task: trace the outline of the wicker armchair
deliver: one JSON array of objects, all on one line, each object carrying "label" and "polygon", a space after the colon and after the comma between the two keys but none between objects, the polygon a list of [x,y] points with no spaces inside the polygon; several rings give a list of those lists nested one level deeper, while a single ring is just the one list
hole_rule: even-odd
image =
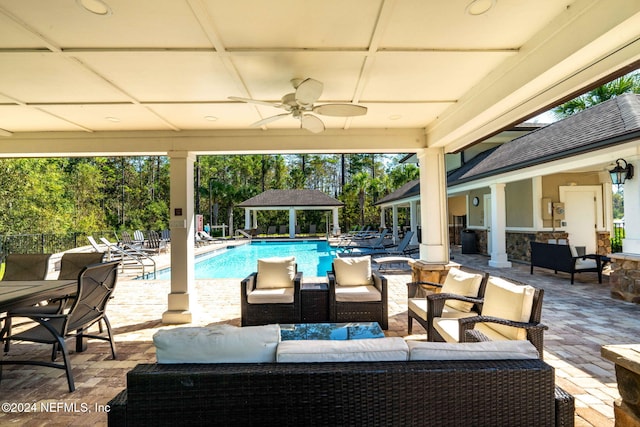
[{"label": "wicker armchair", "polygon": [[302,279],[302,272],[297,272],[297,265],[293,256],[289,258],[274,258],[258,260],[258,271],[251,274],[241,282],[241,326],[247,326],[262,325],[276,323],[301,323],[301,308],[300,287]]},{"label": "wicker armchair", "polygon": [[332,271],[327,272],[329,284],[329,310],[331,322],[378,322],[382,329],[388,329],[387,278],[371,271],[371,256],[359,257],[335,258],[332,267]]},{"label": "wicker armchair", "polygon": [[[428,336],[429,341],[441,341],[454,342],[477,341],[508,339],[528,339],[536,348],[543,359],[543,346],[544,332],[548,327],[540,323],[544,291],[509,279],[489,277],[484,299],[472,298],[449,294],[435,294],[427,296],[428,310],[434,315],[430,329],[434,332]],[[456,319],[448,319],[440,316],[446,299],[454,299],[481,304],[482,308],[479,316]],[[509,294],[511,290],[515,290],[510,293],[516,296],[511,300],[506,302],[504,295]]]},{"label": "wicker armchair", "polygon": [[481,305],[480,301],[483,298],[489,273],[466,267],[453,268],[449,270],[442,284],[428,281],[412,282],[408,283],[408,334],[412,334],[412,328],[414,319],[426,330],[428,335],[435,333],[431,331],[434,317],[429,311],[427,305],[427,295],[437,292],[450,293],[477,298],[476,302],[468,303],[451,300],[447,306],[447,300],[442,300],[438,318],[444,316],[453,318],[468,317],[474,316],[480,313]]}]

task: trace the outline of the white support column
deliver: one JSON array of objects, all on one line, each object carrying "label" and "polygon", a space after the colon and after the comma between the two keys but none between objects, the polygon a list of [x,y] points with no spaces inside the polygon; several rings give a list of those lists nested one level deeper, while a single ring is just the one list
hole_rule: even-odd
[{"label": "white support column", "polygon": [[380,228],[381,230],[385,228],[386,228],[385,209],[384,207],[381,207],[380,216]]},{"label": "white support column", "polygon": [[492,267],[501,268],[506,268],[511,267],[511,262],[508,261],[506,250],[506,211],[505,190],[506,184],[502,183],[490,184],[491,194],[491,254],[491,258],[488,264]]},{"label": "white support column", "polygon": [[398,208],[396,204],[392,205],[392,227],[393,229],[392,234],[393,240],[394,242],[398,242]]},{"label": "white support column", "polygon": [[332,214],[333,230],[332,232],[334,236],[336,236],[340,234],[339,218],[339,214],[338,209],[339,208],[336,207],[332,208]]},{"label": "white support column", "polygon": [[624,213],[625,225],[624,223],[625,237],[622,242],[624,253],[635,254],[640,254],[640,171],[638,157],[629,158],[625,157],[625,161],[634,166],[634,175],[632,179],[625,181],[624,185]]},{"label": "white support column", "polygon": [[195,280],[194,267],[194,235],[195,231],[194,210],[194,171],[195,155],[189,152],[169,152],[170,164],[170,226],[172,239],[171,244],[171,291],[168,297],[168,309],[162,314],[162,323],[175,324],[191,323],[192,319],[192,314],[190,310],[190,298],[189,291],[194,289]]},{"label": "white support column", "polygon": [[295,238],[295,234],[296,216],[296,212],[295,210],[292,206],[289,210],[289,237],[291,238]]},{"label": "white support column", "polygon": [[420,194],[421,204],[430,208],[421,210],[422,236],[422,242],[420,246],[420,259],[428,263],[449,264],[449,251],[447,205],[446,180],[446,172],[444,158],[444,150],[440,148],[428,148],[420,150],[417,154],[420,166]]},{"label": "white support column", "polygon": [[245,229],[250,229],[251,227],[251,212],[250,208],[246,208],[244,209],[245,213]]},{"label": "white support column", "polygon": [[257,229],[257,216],[258,210],[252,210],[252,226],[251,228]]},{"label": "white support column", "polygon": [[418,211],[417,207],[418,201],[413,199],[410,203],[410,228],[413,233],[413,236],[410,244],[415,245],[419,244],[418,235]]}]

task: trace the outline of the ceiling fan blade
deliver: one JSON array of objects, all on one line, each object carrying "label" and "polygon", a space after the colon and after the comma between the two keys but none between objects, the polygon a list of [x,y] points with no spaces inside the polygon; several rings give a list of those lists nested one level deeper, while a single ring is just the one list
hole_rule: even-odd
[{"label": "ceiling fan blade", "polygon": [[323,83],[313,79],[307,78],[300,83],[296,88],[295,99],[298,104],[302,106],[311,106],[315,102],[316,102],[322,93],[323,89]]},{"label": "ceiling fan blade", "polygon": [[317,117],[310,114],[304,114],[301,118],[301,127],[313,133],[319,133],[324,131],[325,129],[324,123]]},{"label": "ceiling fan blade", "polygon": [[277,108],[281,108],[283,107],[281,103],[265,101],[255,100],[256,99],[238,97],[230,96],[228,99],[242,102],[268,106]]},{"label": "ceiling fan blade", "polygon": [[285,113],[277,115],[269,117],[268,117],[252,124],[249,126],[254,127],[259,127],[264,125],[275,121],[290,115],[290,113]]},{"label": "ceiling fan blade", "polygon": [[324,104],[313,107],[313,112],[318,114],[330,116],[345,117],[358,116],[367,114],[367,107],[362,106],[353,104]]}]

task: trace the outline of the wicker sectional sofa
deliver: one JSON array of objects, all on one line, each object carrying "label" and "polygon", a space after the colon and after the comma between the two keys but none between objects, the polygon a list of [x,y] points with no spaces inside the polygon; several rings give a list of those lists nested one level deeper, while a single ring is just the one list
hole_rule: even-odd
[{"label": "wicker sectional sofa", "polygon": [[[388,426],[571,426],[574,419],[574,402],[572,397],[554,385],[554,368],[537,358],[508,359],[503,352],[494,360],[446,360],[446,350],[454,348],[450,343],[411,343],[407,346],[406,360],[395,360],[402,357],[402,338],[383,338],[370,340],[338,341],[282,341],[275,361],[264,363],[172,363],[140,364],[127,374],[127,387],[109,402],[110,411],[108,417],[110,426],[179,425],[215,425],[244,426],[258,425],[299,426],[383,425]],[[297,363],[292,361],[311,356],[312,363]],[[336,361],[342,348],[346,348],[344,362]],[[469,343],[465,346],[479,345],[483,350],[492,343]],[[451,359],[461,359],[459,350],[456,346]],[[329,355],[321,355],[313,352],[324,350]]]}]

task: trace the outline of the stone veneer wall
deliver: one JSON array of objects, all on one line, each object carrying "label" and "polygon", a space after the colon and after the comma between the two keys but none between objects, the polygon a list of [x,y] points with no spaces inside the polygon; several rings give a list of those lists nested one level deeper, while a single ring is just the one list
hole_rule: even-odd
[{"label": "stone veneer wall", "polygon": [[[506,250],[508,258],[513,261],[517,261],[530,262],[530,241],[547,242],[551,239],[561,240],[562,239],[569,240],[568,233],[561,231],[540,231],[538,232],[506,232]],[[608,255],[611,251],[610,233],[607,231],[596,232],[597,244],[597,254],[602,255]],[[478,253],[485,255],[489,255],[487,248],[487,230],[475,229],[476,243]]]},{"label": "stone veneer wall", "polygon": [[612,298],[640,304],[640,256],[622,253],[610,254],[612,260],[611,265],[611,271],[609,279],[611,294]]}]

